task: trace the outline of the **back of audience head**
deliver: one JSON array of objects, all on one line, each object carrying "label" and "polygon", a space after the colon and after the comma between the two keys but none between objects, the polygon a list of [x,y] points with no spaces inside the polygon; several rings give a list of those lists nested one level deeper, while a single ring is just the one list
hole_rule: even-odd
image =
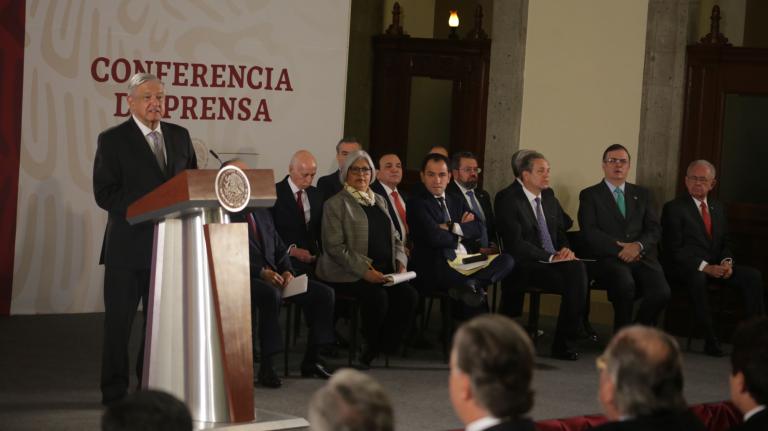
[{"label": "back of audience head", "polygon": [[101,426],[102,431],[188,431],[192,430],[192,419],[188,409],[184,403],[168,393],[154,390],[137,391],[124,399],[106,409],[102,417]]},{"label": "back of audience head", "polygon": [[533,392],[531,388],[534,360],[534,350],[529,337],[517,323],[507,317],[496,314],[485,314],[477,317],[463,324],[456,333],[451,354],[449,386],[450,397],[455,411],[463,423],[467,424],[486,416],[500,418],[515,419],[523,417],[533,406]]},{"label": "back of audience head", "polygon": [[669,335],[655,328],[637,325],[623,328],[615,335],[604,352],[596,361],[600,373],[599,398],[608,419],[615,420],[628,416],[635,417],[649,415],[664,411],[684,410],[687,408],[683,393],[682,357],[677,341]]},{"label": "back of audience head", "polygon": [[394,429],[394,416],[391,403],[382,386],[372,378],[365,374],[353,369],[342,369],[333,374],[332,378],[312,396],[309,406],[309,418],[310,426],[313,431],[390,431]]},{"label": "back of audience head", "polygon": [[730,380],[731,399],[738,409],[745,414],[756,407],[768,405],[768,318],[761,317],[741,325],[733,336],[733,349],[731,357],[732,370]]}]

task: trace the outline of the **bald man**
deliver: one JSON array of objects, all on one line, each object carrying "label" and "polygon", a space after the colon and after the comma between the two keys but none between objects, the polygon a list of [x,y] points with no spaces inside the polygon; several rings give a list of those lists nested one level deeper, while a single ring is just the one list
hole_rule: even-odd
[{"label": "bald man", "polygon": [[277,199],[271,210],[275,226],[280,236],[288,246],[292,265],[295,271],[300,274],[314,275],[314,263],[320,251],[320,226],[322,215],[323,198],[319,190],[311,185],[317,172],[317,164],[315,158],[309,151],[300,150],[293,155],[288,167],[288,175],[281,181],[276,184]]}]

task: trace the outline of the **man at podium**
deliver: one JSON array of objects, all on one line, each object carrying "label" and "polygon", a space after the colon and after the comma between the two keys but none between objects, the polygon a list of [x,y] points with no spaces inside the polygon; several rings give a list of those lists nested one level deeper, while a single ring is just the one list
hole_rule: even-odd
[{"label": "man at podium", "polygon": [[[108,219],[99,263],[105,264],[104,293],[105,314],[101,380],[102,404],[109,405],[125,397],[129,386],[129,368],[128,345],[132,323],[140,299],[143,307],[145,328],[151,268],[152,246],[154,226],[150,221],[131,226],[126,219],[126,212],[129,205],[184,170],[197,168],[197,161],[189,133],[184,127],[160,121],[165,112],[164,85],[155,75],[139,73],[132,76],[128,82],[128,100],[131,116],[127,121],[103,131],[98,137],[98,145],[94,163],[93,182],[94,194],[97,204],[108,212]],[[144,330],[135,370],[140,381],[143,364]]]}]

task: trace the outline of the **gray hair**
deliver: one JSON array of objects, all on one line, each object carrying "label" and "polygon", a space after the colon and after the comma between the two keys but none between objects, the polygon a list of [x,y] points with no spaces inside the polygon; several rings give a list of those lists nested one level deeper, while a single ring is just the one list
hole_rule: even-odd
[{"label": "gray hair", "polygon": [[706,166],[711,174],[713,180],[716,176],[716,170],[713,164],[712,163],[708,161],[703,159],[698,159],[700,160],[695,160],[691,162],[688,166],[686,170],[686,175],[690,172],[692,168],[698,165],[701,165]]},{"label": "gray hair", "polygon": [[128,94],[133,95],[134,90],[141,85],[147,82],[158,81],[164,88],[164,83],[158,78],[154,75],[149,73],[135,73],[128,81]]},{"label": "gray hair", "polygon": [[517,159],[517,163],[519,164],[519,173],[521,176],[523,172],[532,172],[533,168],[534,161],[540,159],[546,159],[543,154],[535,151],[530,150],[525,154]]},{"label": "gray hair", "polygon": [[465,323],[458,329],[454,338],[454,351],[456,355],[456,365],[461,372],[469,376],[472,390],[479,404],[495,417],[502,418],[506,417],[515,418],[522,417],[532,408],[534,395],[531,385],[534,363],[534,349],[529,336],[516,322],[509,318],[498,314],[484,314]]},{"label": "gray hair", "polygon": [[677,342],[673,337],[657,329],[639,325],[635,325],[623,329],[612,339],[601,358],[605,363],[605,371],[615,386],[615,399],[616,407],[621,414],[631,416],[649,415],[664,410],[683,410],[687,408],[683,393],[682,355]]},{"label": "gray hair", "polygon": [[340,181],[343,185],[346,181],[349,168],[359,159],[364,158],[367,162],[372,171],[371,170],[371,174],[369,184],[376,178],[376,170],[371,157],[366,151],[362,150],[358,150],[349,154],[343,164],[340,171]]},{"label": "gray hair", "polygon": [[308,414],[311,430],[319,431],[392,431],[394,427],[394,416],[391,403],[383,388],[377,381],[365,374],[353,369],[343,369],[334,373],[325,385],[315,392],[310,401]]},{"label": "gray hair", "polygon": [[521,162],[523,157],[530,153],[534,150],[526,149],[521,149],[512,154],[511,160],[511,166],[515,177],[520,177],[521,173]]}]

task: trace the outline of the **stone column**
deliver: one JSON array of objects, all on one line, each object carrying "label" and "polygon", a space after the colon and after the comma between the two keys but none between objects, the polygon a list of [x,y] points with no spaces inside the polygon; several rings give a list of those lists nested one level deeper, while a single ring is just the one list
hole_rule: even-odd
[{"label": "stone column", "polygon": [[489,89],[487,113],[484,177],[484,187],[493,197],[498,190],[507,186],[513,179],[510,163],[511,156],[519,147],[522,107],[524,62],[527,30],[528,0],[498,0],[493,2],[493,15]]},{"label": "stone column", "polygon": [[678,170],[684,99],[686,45],[688,41],[689,13],[693,6],[691,0],[649,0],[645,57],[639,141],[636,163],[637,183],[651,189],[659,209],[663,203],[674,197],[677,185],[681,180]]}]

